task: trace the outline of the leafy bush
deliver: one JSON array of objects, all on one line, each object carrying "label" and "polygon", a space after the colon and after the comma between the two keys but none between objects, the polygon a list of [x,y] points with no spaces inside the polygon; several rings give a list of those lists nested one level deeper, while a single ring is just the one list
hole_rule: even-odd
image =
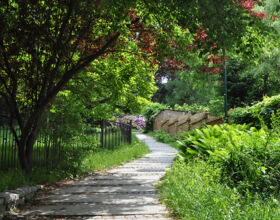
[{"label": "leafy bush", "polygon": [[280,178],[280,111],[270,116],[271,124],[270,130],[266,125],[262,129],[258,129],[244,125],[233,125],[209,126],[186,133],[181,134],[178,141],[181,147],[182,151],[175,162],[174,166],[167,173],[159,187],[162,201],[166,203],[180,219],[280,219],[280,207],[279,202]]},{"label": "leafy bush", "polygon": [[280,210],[278,200],[273,197],[264,199],[259,195],[247,192],[242,195],[234,188],[232,188],[224,184],[220,181],[221,171],[215,164],[197,158],[186,162],[180,160],[176,160],[172,168],[167,173],[159,187],[161,199],[173,212],[180,219],[237,219],[241,220],[248,219],[280,219]]},{"label": "leafy bush", "polygon": [[144,129],[146,126],[145,118],[141,116],[127,115],[126,115],[122,117],[117,119],[117,122],[128,123],[130,123],[131,120],[132,126],[133,128],[139,130]]},{"label": "leafy bush", "polygon": [[153,103],[147,106],[143,109],[143,114],[146,119],[146,126],[145,130],[146,132],[152,130],[152,126],[153,120],[157,114],[161,111],[166,109],[170,109],[170,107],[163,105],[159,103]]},{"label": "leafy bush", "polygon": [[223,148],[231,143],[231,139],[230,141],[229,136],[236,136],[241,135],[242,131],[246,131],[247,125],[232,125],[224,124],[219,126],[217,125],[211,126],[207,126],[200,129],[196,129],[188,132],[182,133],[179,136],[179,140],[178,142],[181,147],[180,147],[185,158],[189,159],[195,156],[201,156],[199,157],[208,156],[218,150],[225,149]]},{"label": "leafy bush", "polygon": [[179,143],[181,146],[183,156],[187,159],[196,157],[200,157],[213,163],[219,166],[221,170],[221,180],[231,187],[236,188],[242,192],[250,191],[253,192],[260,192],[266,195],[278,192],[280,188],[280,163],[279,165],[280,157],[280,133],[263,129],[258,130],[252,126],[248,131],[246,125],[223,125],[219,126],[215,125],[192,131],[180,137]]},{"label": "leafy bush", "polygon": [[278,109],[280,109],[280,95],[269,97],[264,97],[262,101],[256,104],[249,107],[239,108],[234,109],[230,114],[230,119],[232,123],[243,124],[245,123],[256,127],[261,127],[261,124],[266,124],[269,128],[271,125],[271,118],[272,114],[277,112]]},{"label": "leafy bush", "polygon": [[210,115],[215,116],[219,116],[223,115],[224,111],[224,97],[219,97],[215,99],[209,101],[209,110],[208,110]]},{"label": "leafy bush", "polygon": [[174,108],[173,109],[173,110],[182,111],[190,112],[194,114],[200,112],[208,111],[208,108],[204,106],[195,104],[190,105],[186,104],[181,105],[175,104]]}]

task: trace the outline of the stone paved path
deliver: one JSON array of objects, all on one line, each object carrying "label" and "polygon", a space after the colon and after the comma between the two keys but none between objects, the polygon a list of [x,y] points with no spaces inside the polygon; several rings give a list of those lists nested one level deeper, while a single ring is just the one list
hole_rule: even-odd
[{"label": "stone paved path", "polygon": [[167,210],[163,205],[159,204],[155,185],[164,174],[166,169],[170,167],[173,159],[176,154],[176,150],[172,148],[168,145],[157,142],[152,138],[143,134],[137,134],[138,138],[146,143],[152,151],[144,157],[105,172],[101,172],[97,174],[89,176],[81,180],[65,184],[54,190],[49,195],[42,195],[37,198],[38,204],[31,208],[24,210],[20,213],[24,219],[117,219],[142,219],[165,220],[169,219]]}]

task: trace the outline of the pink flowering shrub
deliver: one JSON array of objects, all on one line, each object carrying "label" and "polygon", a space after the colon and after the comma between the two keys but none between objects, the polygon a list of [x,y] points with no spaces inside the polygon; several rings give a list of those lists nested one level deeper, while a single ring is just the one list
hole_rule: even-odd
[{"label": "pink flowering shrub", "polygon": [[132,128],[134,129],[141,130],[139,129],[144,129],[146,125],[145,118],[141,116],[126,115],[122,117],[117,119],[117,122],[128,123],[132,122]]}]

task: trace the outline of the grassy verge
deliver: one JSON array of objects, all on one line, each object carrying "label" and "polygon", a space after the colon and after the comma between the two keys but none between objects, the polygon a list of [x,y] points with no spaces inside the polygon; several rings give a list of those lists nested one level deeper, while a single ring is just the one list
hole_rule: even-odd
[{"label": "grassy verge", "polygon": [[[279,168],[279,139],[280,135],[279,130],[280,121],[275,121],[276,127],[272,127],[273,130],[249,128],[244,125],[231,125],[209,126],[182,134],[179,137],[181,151],[171,170],[168,171],[159,187],[161,199],[179,219],[197,220],[236,219],[241,220],[245,219],[262,220],[280,220],[279,178],[280,169]],[[159,132],[154,136],[158,140],[166,143],[166,134]]]},{"label": "grassy verge", "polygon": [[0,171],[0,192],[6,190],[28,185],[44,184],[77,177],[81,175],[99,170],[102,170],[110,168],[139,157],[140,157],[149,152],[148,148],[141,142],[135,137],[133,137],[133,143],[130,145],[123,145],[111,150],[103,149],[97,151],[77,152],[69,152],[67,160],[63,163],[56,169],[52,170],[42,169],[34,169],[34,171],[31,179],[27,178],[22,172],[21,170]]},{"label": "grassy verge", "polygon": [[279,202],[275,197],[264,198],[256,194],[250,193],[240,194],[236,189],[231,188],[220,182],[220,170],[212,164],[203,160],[197,159],[187,163],[178,159],[170,171],[166,175],[163,182],[159,187],[161,195],[161,200],[172,210],[174,215],[182,219],[198,220],[211,219],[215,220],[220,219],[238,219],[242,220],[247,219],[261,220],[280,219],[280,207]]},{"label": "grassy verge", "polygon": [[157,141],[168,144],[173,147],[177,149],[179,149],[179,146],[177,142],[175,141],[177,141],[176,137],[175,137],[170,134],[166,132],[161,130],[156,130],[158,131],[152,131],[147,133],[147,135],[148,135],[155,138]]}]

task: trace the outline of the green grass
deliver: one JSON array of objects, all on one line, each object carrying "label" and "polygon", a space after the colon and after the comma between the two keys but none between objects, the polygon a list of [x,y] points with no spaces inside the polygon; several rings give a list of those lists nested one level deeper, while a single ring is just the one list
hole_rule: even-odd
[{"label": "green grass", "polygon": [[100,151],[96,153],[94,153],[85,158],[82,164],[86,172],[93,170],[101,170],[111,168],[111,167],[119,165],[123,163],[142,156],[147,153],[149,153],[148,147],[141,142],[137,139],[137,138],[133,136],[133,145],[122,145],[122,146],[112,150],[105,149]]},{"label": "green grass", "polygon": [[41,168],[34,169],[32,177],[30,179],[25,176],[21,170],[16,170],[12,169],[7,171],[0,171],[0,192],[10,189],[14,189],[21,186],[41,184],[51,183],[62,180],[74,178],[99,170],[102,170],[110,168],[139,157],[140,157],[149,152],[149,148],[141,142],[135,137],[133,135],[133,143],[130,145],[122,145],[114,149],[110,150],[106,149],[102,149],[97,151],[90,151],[82,152],[77,150],[68,153],[67,158],[59,167],[53,170],[49,170]]},{"label": "green grass", "polygon": [[212,220],[227,219],[238,219],[242,220],[246,219],[259,220],[276,220],[280,219],[280,207],[279,202],[275,197],[264,198],[256,194],[251,194],[247,193],[242,196],[236,189],[227,187],[227,186],[219,181],[220,174],[220,170],[208,162],[198,159],[187,163],[177,160],[172,168],[164,178],[163,183],[159,187],[161,195],[161,199],[173,212],[175,216],[181,219],[195,220],[214,219]]}]

